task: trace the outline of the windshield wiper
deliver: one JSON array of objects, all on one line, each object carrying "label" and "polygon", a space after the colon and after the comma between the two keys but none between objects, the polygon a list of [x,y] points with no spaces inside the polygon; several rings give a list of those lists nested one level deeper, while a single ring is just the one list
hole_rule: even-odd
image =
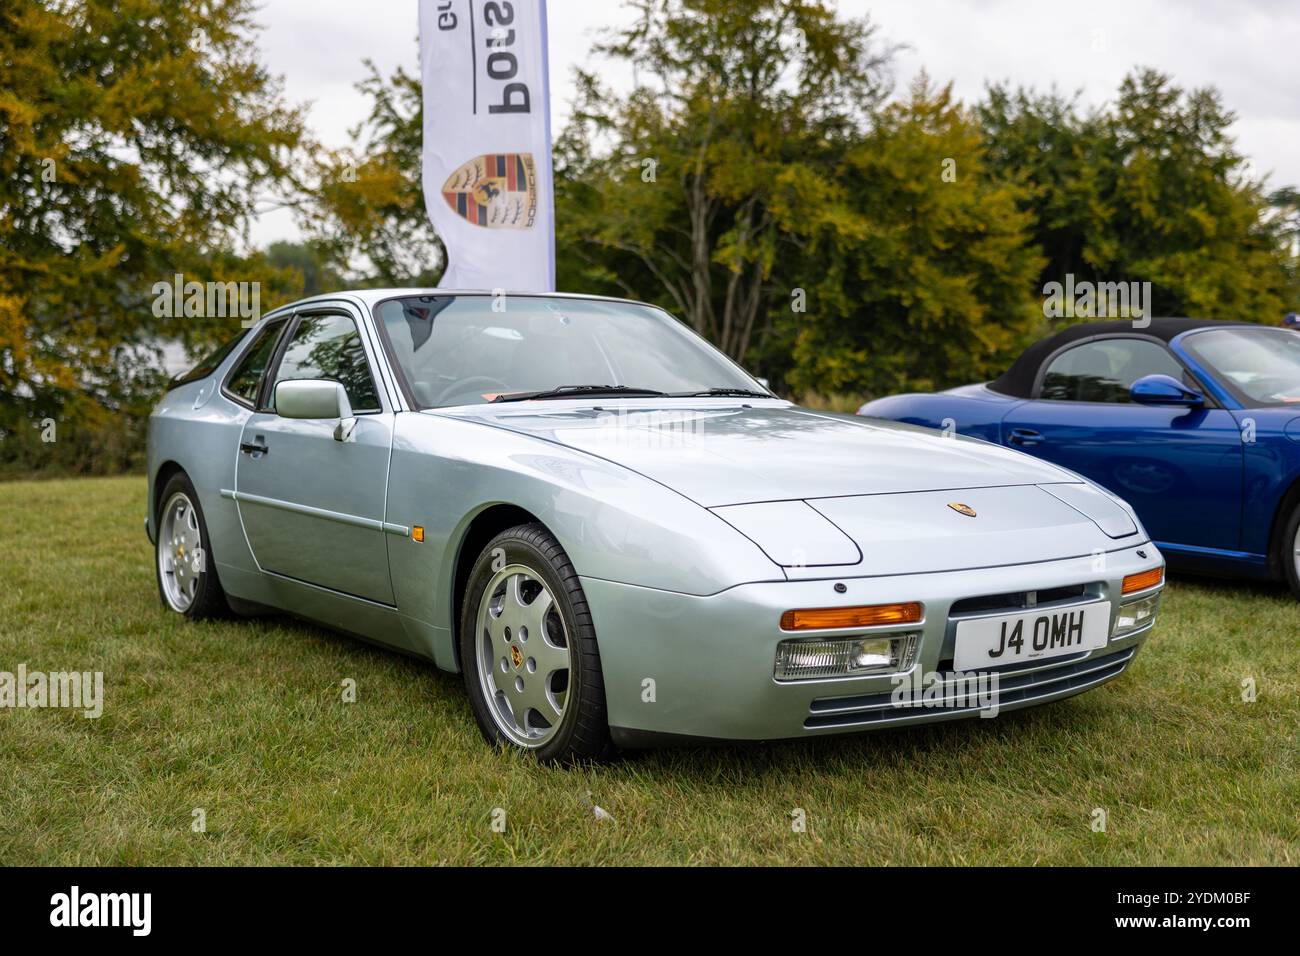
[{"label": "windshield wiper", "polygon": [[739,397],[772,398],[773,394],[737,387],[716,387],[698,391],[669,393],[667,397]]},{"label": "windshield wiper", "polygon": [[492,399],[492,403],[497,403],[544,399],[597,396],[603,395],[637,397],[659,397],[666,394],[658,390],[622,385],[590,385],[566,385],[546,390],[520,393],[502,394]]}]

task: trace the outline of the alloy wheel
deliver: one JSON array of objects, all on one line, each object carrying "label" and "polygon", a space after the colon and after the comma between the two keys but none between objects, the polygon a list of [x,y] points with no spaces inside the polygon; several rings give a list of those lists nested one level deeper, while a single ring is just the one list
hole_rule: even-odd
[{"label": "alloy wheel", "polygon": [[570,642],[562,614],[551,592],[538,573],[522,564],[511,564],[496,572],[485,587],[476,619],[477,668],[481,687],[495,726],[511,741],[529,748],[541,747],[558,732],[568,699],[571,671]]},{"label": "alloy wheel", "polygon": [[186,493],[179,491],[170,497],[162,510],[157,552],[162,589],[168,605],[177,612],[184,613],[194,602],[205,565],[205,557],[197,510]]}]

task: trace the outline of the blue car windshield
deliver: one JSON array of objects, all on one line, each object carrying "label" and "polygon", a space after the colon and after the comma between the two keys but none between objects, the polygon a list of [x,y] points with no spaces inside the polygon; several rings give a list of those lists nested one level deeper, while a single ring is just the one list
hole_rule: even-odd
[{"label": "blue car windshield", "polygon": [[387,300],[376,305],[375,315],[414,400],[425,408],[503,401],[536,393],[586,386],[619,386],[648,393],[696,393],[717,389],[768,394],[760,384],[676,319],[658,308],[625,302],[515,294],[499,297],[484,295],[420,295]]},{"label": "blue car windshield", "polygon": [[1219,328],[1188,335],[1184,341],[1187,351],[1210,369],[1223,384],[1248,406],[1276,406],[1300,404],[1300,332],[1258,327],[1238,329]]}]

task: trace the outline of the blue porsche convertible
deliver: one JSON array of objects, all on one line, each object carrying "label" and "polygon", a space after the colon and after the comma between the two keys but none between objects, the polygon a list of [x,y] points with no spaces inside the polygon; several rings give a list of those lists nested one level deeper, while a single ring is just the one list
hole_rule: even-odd
[{"label": "blue porsche convertible", "polygon": [[1128,321],[1098,321],[1073,325],[1032,345],[996,380],[933,394],[896,395],[866,403],[858,414],[954,432],[1021,450],[1081,474],[1130,502],[1172,567],[1195,572],[1285,581],[1300,598],[1300,331],[1235,322],[1156,317],[1143,329]]}]

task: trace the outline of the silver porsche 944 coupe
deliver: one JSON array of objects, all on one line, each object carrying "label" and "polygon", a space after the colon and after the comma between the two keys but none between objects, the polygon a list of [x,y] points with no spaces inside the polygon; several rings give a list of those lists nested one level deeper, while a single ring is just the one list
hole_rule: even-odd
[{"label": "silver porsche 944 coupe", "polygon": [[150,418],[148,535],[155,544],[158,585],[165,607],[190,618],[280,610],[393,647],[461,674],[484,736],[552,760],[599,757],[618,748],[673,741],[806,737],[942,720],[1034,705],[1077,694],[1123,673],[1155,620],[1164,563],[1129,506],[1077,475],[1010,449],[907,425],[806,410],[782,400],[667,313],[637,302],[582,296],[391,290],[318,296],[275,311],[173,383]]}]

